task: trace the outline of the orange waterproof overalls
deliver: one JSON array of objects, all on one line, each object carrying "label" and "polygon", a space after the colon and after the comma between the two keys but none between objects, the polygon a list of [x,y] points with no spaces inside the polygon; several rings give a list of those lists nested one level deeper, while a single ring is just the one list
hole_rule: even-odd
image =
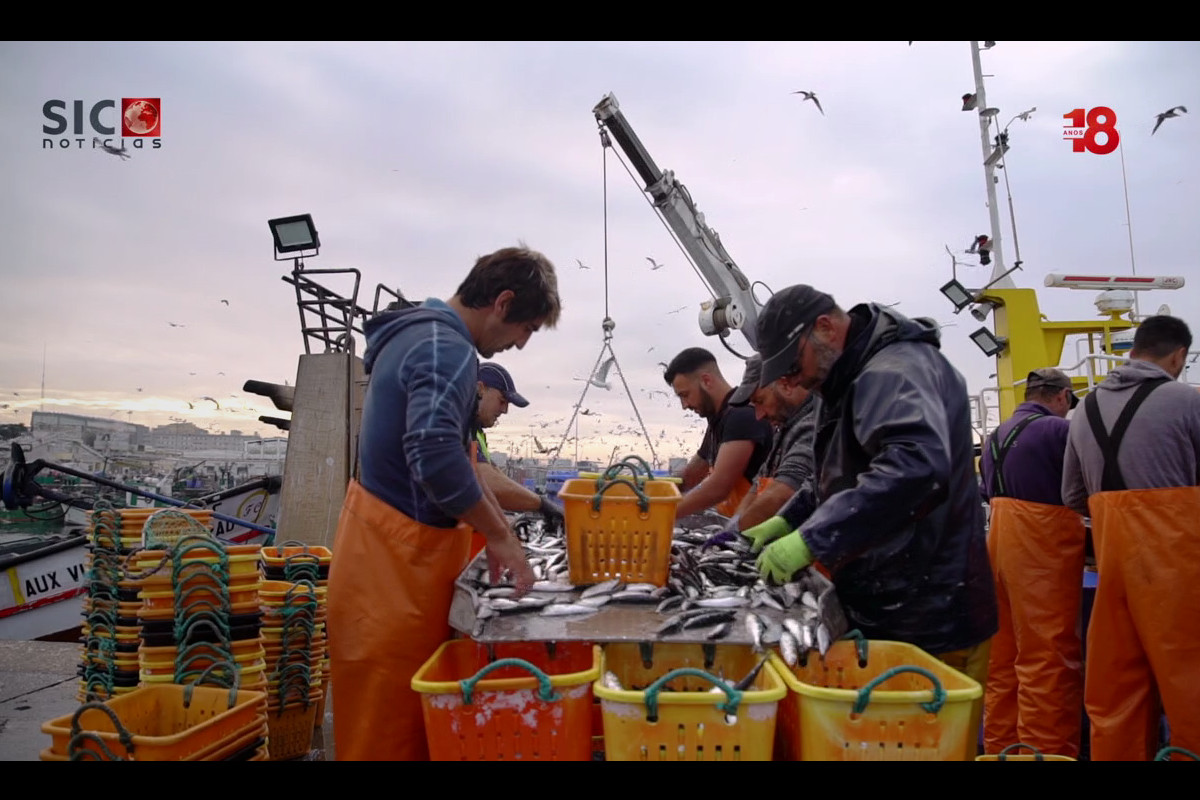
[{"label": "orange waterproof overalls", "polygon": [[365,490],[357,481],[351,479],[339,520],[328,586],[328,630],[332,676],[335,747],[337,760],[428,760],[428,754],[420,696],[409,687],[414,674],[444,641],[452,637],[448,619],[454,581],[467,563],[471,540],[467,527],[439,528],[419,523]]},{"label": "orange waterproof overalls", "polygon": [[736,512],[742,501],[749,492],[751,487],[750,481],[743,476],[740,476],[737,482],[726,498],[714,507],[717,512],[727,517],[732,517]]},{"label": "orange waterproof overalls", "polygon": [[1156,752],[1159,714],[1165,710],[1171,732],[1171,745],[1200,752],[1200,680],[1196,680],[1200,656],[1200,486],[1128,490],[1116,460],[1128,419],[1145,395],[1167,378],[1140,387],[1116,422],[1111,435],[1105,430],[1091,396],[1084,402],[1094,436],[1106,456],[1101,491],[1088,497],[1099,579],[1088,632],[1085,702],[1091,725],[1091,759],[1096,760],[1149,760]]}]

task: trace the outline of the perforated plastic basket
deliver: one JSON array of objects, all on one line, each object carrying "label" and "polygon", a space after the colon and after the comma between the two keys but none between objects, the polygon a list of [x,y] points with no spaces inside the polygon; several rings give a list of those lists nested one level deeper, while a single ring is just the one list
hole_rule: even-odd
[{"label": "perforated plastic basket", "polygon": [[790,691],[781,711],[777,736],[777,755],[786,760],[886,761],[907,760],[926,761],[965,760],[976,739],[970,728],[972,702],[983,694],[980,684],[911,644],[876,640],[860,641],[845,640],[834,643],[823,659],[811,654],[805,663],[789,668],[776,652],[771,660]]},{"label": "perforated plastic basket", "polygon": [[412,689],[420,693],[431,760],[459,760],[482,761],[513,760],[559,761],[591,759],[593,682],[600,674],[600,647],[576,642],[555,644],[552,649],[541,643],[523,642],[492,645],[496,661],[489,663],[488,648],[469,640],[452,640],[443,644],[412,678]]},{"label": "perforated plastic basket", "polygon": [[666,584],[670,568],[670,552],[675,521],[675,511],[681,496],[677,485],[667,481],[622,478],[608,480],[576,478],[567,480],[557,495],[564,505],[569,577],[572,584],[583,585],[616,578],[633,582],[649,582],[660,586]]},{"label": "perforated plastic basket", "polygon": [[606,761],[764,761],[771,760],[778,703],[786,694],[786,688],[769,663],[763,666],[748,689],[740,692],[732,686],[751,672],[762,657],[747,646],[654,643],[648,663],[640,644],[606,644],[602,669],[615,675],[623,689],[607,688],[600,679],[593,688],[601,700]]}]

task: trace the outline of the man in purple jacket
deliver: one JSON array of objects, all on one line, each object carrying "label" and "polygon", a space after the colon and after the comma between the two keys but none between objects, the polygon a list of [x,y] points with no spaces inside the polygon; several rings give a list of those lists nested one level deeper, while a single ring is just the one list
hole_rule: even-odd
[{"label": "man in purple jacket", "polygon": [[1064,417],[1078,402],[1070,378],[1059,369],[1045,368],[1029,372],[1025,386],[1025,401],[984,443],[981,465],[984,492],[992,508],[987,544],[995,578],[1000,628],[992,642],[985,696],[984,744],[986,753],[995,753],[1018,741],[1050,754],[1078,757],[1083,705],[1083,666],[1078,623],[1086,535],[1081,516],[1063,504],[1061,491],[1064,459],[1070,424]]}]

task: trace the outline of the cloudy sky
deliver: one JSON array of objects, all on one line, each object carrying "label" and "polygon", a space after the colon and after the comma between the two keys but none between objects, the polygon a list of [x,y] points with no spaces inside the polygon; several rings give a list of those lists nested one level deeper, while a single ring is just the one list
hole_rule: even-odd
[{"label": "cloudy sky", "polygon": [[[745,275],[772,290],[805,281],[833,294],[843,307],[873,300],[944,322],[943,349],[977,393],[996,369],[966,337],[979,323],[953,310],[937,290],[951,275],[946,245],[959,252],[989,227],[977,116],[961,111],[961,95],[975,90],[968,42],[862,43],[218,43],[0,43],[0,244],[0,302],[0,420],[25,422],[40,407],[159,425],[175,417],[217,430],[274,431],[255,420],[272,406],[242,391],[245,379],[294,383],[302,342],[293,288],[280,279],[292,265],[274,261],[267,218],[310,212],[324,245],[309,267],[360,269],[360,304],[370,306],[378,283],[417,298],[450,296],[477,256],[522,240],[558,265],[564,309],[561,325],[502,358],[533,405],[511,411],[491,437],[495,450],[527,451],[532,432],[544,446],[558,441],[602,344],[606,261],[615,353],[661,458],[693,453],[702,429],[664,391],[659,363],[691,345],[712,348],[731,384],[741,375],[741,361],[699,331],[695,312],[709,293],[621,163],[620,151],[602,149],[592,108],[610,91],[659,166],[676,172]],[[1035,106],[1029,121],[1011,123],[1008,168],[1023,269],[1014,276],[1019,286],[1040,287],[1049,272],[1129,273],[1132,267],[1120,154],[1073,153],[1061,130],[1072,108],[1112,107],[1122,139],[1137,273],[1185,276],[1185,289],[1149,293],[1142,310],[1165,303],[1200,330],[1200,275],[1194,229],[1200,210],[1200,46],[1196,43],[1001,43],[981,54],[989,104],[1002,124]],[[138,150],[126,161],[92,148],[89,121],[69,149],[43,147],[46,100],[95,102],[126,97],[162,98],[161,148]],[[634,423],[631,403],[615,380],[613,390],[589,389],[579,430],[582,457],[607,458],[614,446],[648,455],[649,445],[611,432]],[[1093,292],[1040,289],[1041,309],[1053,319],[1094,317]],[[960,279],[978,287],[991,269],[960,253]],[[998,185],[1006,260],[1015,260],[1004,180]],[[1178,104],[1194,109],[1150,135],[1156,114]],[[815,90],[825,113],[791,93]]]}]

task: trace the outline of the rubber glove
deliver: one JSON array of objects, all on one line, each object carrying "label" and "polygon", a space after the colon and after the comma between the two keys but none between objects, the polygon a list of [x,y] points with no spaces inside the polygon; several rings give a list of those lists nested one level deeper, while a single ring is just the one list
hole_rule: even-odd
[{"label": "rubber glove", "polygon": [[768,544],[790,533],[793,529],[782,516],[774,516],[765,521],[742,532],[744,536],[752,541],[751,553],[757,553]]},{"label": "rubber glove", "polygon": [[814,558],[798,529],[767,546],[759,556],[756,562],[760,575],[764,581],[781,585],[788,582],[796,572],[813,563]]},{"label": "rubber glove", "polygon": [[545,521],[546,528],[550,530],[561,530],[564,524],[564,510],[563,506],[546,496],[542,496],[540,502],[539,510]]},{"label": "rubber glove", "polygon": [[739,517],[736,515],[731,518],[723,529],[707,539],[701,546],[701,552],[711,547],[723,544],[733,540],[738,534]]}]

